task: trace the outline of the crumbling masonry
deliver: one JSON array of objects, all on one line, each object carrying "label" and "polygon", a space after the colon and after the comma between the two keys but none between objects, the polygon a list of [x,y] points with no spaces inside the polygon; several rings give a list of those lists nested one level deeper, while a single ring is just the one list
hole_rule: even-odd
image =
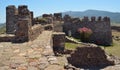
[{"label": "crumbling masonry", "polygon": [[108,17],[103,17],[105,18],[99,17],[96,19],[96,17],[91,17],[91,19],[87,18],[89,17],[84,17],[83,19],[77,18],[72,18],[68,15],[66,15],[65,17],[64,15],[64,20],[63,31],[67,34],[65,35],[69,35],[69,32],[71,32],[71,35],[74,36],[80,36],[77,32],[78,29],[81,28],[85,27],[90,28],[93,32],[89,40],[89,42],[98,44],[103,45],[111,45],[112,43],[112,36],[110,22],[110,18]]},{"label": "crumbling masonry", "polygon": [[15,24],[17,21],[18,10],[17,9],[14,5],[9,5],[11,6],[6,7],[6,33],[10,34],[14,34],[15,30]]},{"label": "crumbling masonry", "polygon": [[[91,29],[93,32],[89,39],[89,42],[98,44],[103,45],[111,45],[112,43],[112,38],[110,22],[110,18],[108,17],[103,17],[105,18],[99,17],[96,19],[96,17],[91,17],[91,19],[87,18],[89,17],[84,17],[83,19],[77,18],[72,18],[71,16],[67,15],[65,15],[62,19],[62,14],[60,13],[54,13],[54,15],[50,14],[43,14],[42,19],[46,18],[46,21],[42,20],[40,20],[37,18],[33,18],[33,12],[29,11],[26,5],[22,5],[17,8],[15,6],[11,5],[11,6],[6,7],[6,32],[9,34],[15,34],[15,39],[13,40],[18,41],[26,41],[33,40],[41,33],[43,29],[47,30],[51,30],[53,29],[55,31],[59,31],[57,32],[61,31],[65,32],[66,35],[72,34],[70,35],[75,36],[79,36],[77,32],[78,28],[86,27]],[[55,27],[55,24],[57,24],[56,20],[57,21],[64,21],[64,22],[63,26],[61,23],[59,27]],[[44,26],[45,24],[45,27],[42,27]],[[48,24],[50,25],[46,25],[47,24]],[[43,26],[41,26],[42,24]]]},{"label": "crumbling masonry", "polygon": [[6,33],[9,34],[15,34],[15,36],[13,40],[11,41],[18,42],[23,42],[31,40],[34,40],[42,31],[42,26],[39,24],[32,26],[33,20],[33,12],[29,11],[26,5],[22,5],[18,7],[18,9],[13,5],[6,7]]}]

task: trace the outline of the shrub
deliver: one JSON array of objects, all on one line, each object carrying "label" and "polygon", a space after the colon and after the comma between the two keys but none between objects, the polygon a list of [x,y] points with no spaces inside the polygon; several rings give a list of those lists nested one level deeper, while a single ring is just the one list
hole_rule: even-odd
[{"label": "shrub", "polygon": [[91,35],[93,33],[92,30],[86,27],[82,27],[84,28],[79,28],[78,31],[80,33],[80,37],[81,41],[86,42],[88,42]]}]

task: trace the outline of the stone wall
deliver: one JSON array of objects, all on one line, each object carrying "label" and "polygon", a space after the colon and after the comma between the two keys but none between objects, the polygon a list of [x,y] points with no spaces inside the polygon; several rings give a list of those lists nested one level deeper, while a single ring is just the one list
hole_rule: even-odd
[{"label": "stone wall", "polygon": [[15,37],[14,41],[17,42],[21,42],[30,41],[31,40],[32,41],[38,37],[41,32],[42,32],[43,28],[40,24],[33,25],[32,22],[33,24],[33,12],[29,11],[26,5],[22,5],[18,7],[18,20],[16,24],[16,28]]},{"label": "stone wall", "polygon": [[29,21],[28,23],[28,20],[24,20],[26,19],[22,20],[24,19],[20,20],[17,22],[16,28],[17,26],[15,33],[15,37],[14,41],[17,42],[24,42],[29,40],[28,34],[29,36],[29,31],[30,27],[28,25]]},{"label": "stone wall", "polygon": [[67,32],[71,31],[72,35],[73,36],[77,36],[77,32],[78,28],[86,27],[91,29],[93,32],[90,38],[90,42],[102,45],[111,45],[112,43],[112,36],[111,32],[110,19],[108,17],[104,17],[104,18],[99,17],[96,19],[95,17],[91,17],[91,19],[90,21],[88,17],[84,17],[81,21],[79,18],[75,18],[71,19],[73,18],[67,18],[69,19],[65,18],[64,19],[63,31],[67,34],[66,35],[70,34]]},{"label": "stone wall", "polygon": [[16,28],[15,34],[15,38],[14,41],[17,42],[22,42],[29,41],[29,31],[32,26],[32,23],[31,14],[26,5],[22,5],[18,7],[18,13],[17,17],[18,15],[17,19]]},{"label": "stone wall", "polygon": [[65,45],[65,33],[61,32],[54,32],[53,35],[53,50],[59,52],[60,52],[64,51]]},{"label": "stone wall", "polygon": [[114,61],[112,61],[109,59],[108,58],[108,57],[105,52],[104,50],[103,50],[99,47],[86,46],[84,47],[80,47],[76,48],[76,50],[72,53],[70,57],[68,57],[68,62],[72,64],[73,66],[80,67],[101,67],[110,65],[114,65]]},{"label": "stone wall", "polygon": [[54,20],[61,21],[62,19],[62,13],[54,13]]},{"label": "stone wall", "polygon": [[42,17],[44,18],[48,17],[52,17],[52,14],[43,14]]},{"label": "stone wall", "polygon": [[14,34],[16,21],[17,21],[17,16],[16,16],[18,13],[17,8],[13,5],[9,5],[11,6],[7,6],[6,9],[6,33],[9,34]]},{"label": "stone wall", "polygon": [[44,30],[53,30],[53,24],[47,24],[43,26],[44,28]]},{"label": "stone wall", "polygon": [[29,35],[29,40],[33,41],[34,40],[41,34],[44,29],[43,28],[40,24],[36,24],[38,25],[35,25],[31,28],[29,32],[30,32]]},{"label": "stone wall", "polygon": [[30,12],[31,16],[31,21],[33,26],[34,24],[33,25],[34,21],[34,19],[33,21],[34,17],[33,11]]},{"label": "stone wall", "polygon": [[0,35],[0,42],[9,42],[13,41],[14,37],[14,35],[6,34],[2,34],[4,35]]},{"label": "stone wall", "polygon": [[33,23],[33,25],[38,24],[44,25],[48,24],[52,24],[53,22],[53,18],[51,17],[43,17],[41,18],[34,18]]},{"label": "stone wall", "polygon": [[[7,21],[6,25],[7,33],[11,33],[15,34],[15,36],[13,40],[11,41],[16,42],[23,42],[36,39],[42,31],[43,29],[43,27],[42,26],[38,24],[39,25],[35,24],[37,25],[33,25],[33,12],[31,11],[29,11],[28,7],[25,5],[22,5],[18,6],[18,10],[17,8],[14,7],[16,6],[8,6],[6,9],[6,21],[7,19],[6,23]],[[4,38],[8,38],[8,39],[10,38],[6,37]],[[5,39],[3,38],[2,38],[0,39]]]},{"label": "stone wall", "polygon": [[63,22],[58,21],[54,21],[53,23],[54,29],[53,28],[54,32],[63,32]]}]

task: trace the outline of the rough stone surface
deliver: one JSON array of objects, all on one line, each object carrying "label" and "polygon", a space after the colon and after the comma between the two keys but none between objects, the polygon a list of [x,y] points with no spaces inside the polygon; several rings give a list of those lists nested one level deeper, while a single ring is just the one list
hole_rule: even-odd
[{"label": "rough stone surface", "polygon": [[61,32],[56,32],[58,33],[54,32],[53,35],[53,48],[55,52],[60,52],[61,54],[64,50],[65,44],[65,33]]},{"label": "rough stone surface", "polygon": [[11,6],[7,6],[6,9],[6,33],[10,34],[14,34],[16,21],[17,21],[16,15],[18,14],[17,9],[14,5],[9,5]]},{"label": "rough stone surface", "polygon": [[54,13],[54,20],[56,20],[61,21],[62,19],[62,13]]},{"label": "rough stone surface", "polygon": [[75,66],[78,67],[87,67],[98,66],[102,66],[100,67],[105,66],[113,65],[116,63],[112,60],[108,59],[106,54],[104,50],[103,50],[99,47],[93,47],[90,46],[86,47],[79,47],[74,51],[75,52],[71,54],[71,57],[68,57],[68,59],[69,63],[70,63]]},{"label": "rough stone surface", "polygon": [[42,26],[39,25],[33,26],[32,27],[33,23],[33,12],[29,11],[27,6],[25,5],[21,5],[17,7],[19,8],[18,9],[14,6],[10,6],[6,7],[6,32],[10,34],[15,34],[15,37],[14,38],[8,37],[4,36],[6,37],[2,37],[0,38],[2,42],[3,40],[4,42],[8,41],[11,42],[9,41],[18,42],[23,42],[33,40],[37,38],[42,31]]},{"label": "rough stone surface", "polygon": [[62,67],[58,65],[52,65],[48,66],[45,70],[64,70],[63,67]]},{"label": "rough stone surface", "polygon": [[90,41],[88,42],[104,45],[111,45],[112,43],[112,36],[111,32],[110,19],[107,17],[102,18],[98,20],[97,21],[95,17],[91,17],[91,20],[88,20],[88,17],[84,17],[81,21],[79,18],[74,20],[74,18],[70,18],[69,14],[68,16],[67,14],[65,17],[64,15],[64,20],[63,31],[67,34],[65,35],[69,35],[69,31],[71,31],[72,36],[78,37],[79,36],[77,32],[78,28],[82,28],[85,27],[90,28],[93,32],[90,38]]},{"label": "rough stone surface", "polygon": [[[35,38],[35,40],[31,42],[30,40],[30,42],[20,43],[3,42],[0,45],[0,70],[43,70],[51,68],[51,65],[57,65],[58,68],[59,66],[62,67],[56,62],[58,62],[55,56],[54,57],[54,53],[53,51],[51,42],[52,36],[52,31],[43,31],[43,33],[38,36],[36,40]],[[42,54],[43,52],[48,52],[48,49],[49,51],[50,49],[49,54],[46,55],[46,53],[44,54]],[[53,69],[51,70],[57,70],[55,69],[57,68]]]}]

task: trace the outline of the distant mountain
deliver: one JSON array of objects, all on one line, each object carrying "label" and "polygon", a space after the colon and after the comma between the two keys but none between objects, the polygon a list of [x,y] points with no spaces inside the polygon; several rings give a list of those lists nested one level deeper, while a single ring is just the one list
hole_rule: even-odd
[{"label": "distant mountain", "polygon": [[111,21],[115,23],[120,23],[120,13],[116,12],[110,12],[106,11],[94,10],[87,10],[82,12],[80,11],[71,11],[63,12],[62,15],[65,16],[63,15],[67,14],[73,17],[79,17],[83,18],[84,16],[88,16],[89,17],[94,16],[98,17],[99,16],[103,17],[107,16],[110,17]]}]

